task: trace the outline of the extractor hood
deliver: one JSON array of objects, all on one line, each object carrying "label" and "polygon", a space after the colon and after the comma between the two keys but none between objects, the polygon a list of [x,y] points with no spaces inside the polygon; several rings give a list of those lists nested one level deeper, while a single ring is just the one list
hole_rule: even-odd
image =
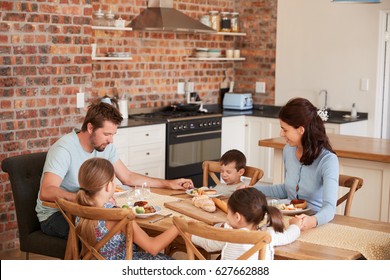
[{"label": "extractor hood", "polygon": [[173,0],[148,0],[148,7],[129,24],[134,30],[155,31],[185,32],[202,33],[215,33],[215,30],[203,24],[199,21],[192,18],[177,10],[173,8]]}]

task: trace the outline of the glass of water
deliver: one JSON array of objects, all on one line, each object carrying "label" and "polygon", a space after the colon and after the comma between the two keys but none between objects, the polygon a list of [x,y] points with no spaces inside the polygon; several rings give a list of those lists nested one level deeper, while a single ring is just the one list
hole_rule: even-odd
[{"label": "glass of water", "polygon": [[151,194],[150,187],[145,181],[142,185],[141,189],[142,199],[147,200],[150,196]]}]

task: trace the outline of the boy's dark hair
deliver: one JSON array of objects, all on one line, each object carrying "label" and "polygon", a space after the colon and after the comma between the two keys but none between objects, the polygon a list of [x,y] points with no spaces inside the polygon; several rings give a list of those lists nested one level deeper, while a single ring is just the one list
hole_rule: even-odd
[{"label": "boy's dark hair", "polygon": [[87,129],[88,123],[91,123],[93,127],[93,130],[103,127],[104,121],[109,121],[117,125],[121,123],[123,119],[118,109],[111,105],[104,102],[98,102],[90,105],[89,107],[81,129],[84,133]]},{"label": "boy's dark hair", "polygon": [[236,170],[238,171],[243,168],[245,169],[246,165],[246,158],[244,154],[241,151],[234,149],[228,151],[223,154],[219,161],[222,165],[227,165],[233,162],[237,163],[236,164]]}]

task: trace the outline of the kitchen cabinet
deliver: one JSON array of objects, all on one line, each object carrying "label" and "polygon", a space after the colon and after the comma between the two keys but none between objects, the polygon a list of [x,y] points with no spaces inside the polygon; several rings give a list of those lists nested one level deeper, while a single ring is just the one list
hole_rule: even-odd
[{"label": "kitchen cabinet", "polygon": [[346,135],[359,136],[367,136],[367,128],[368,122],[369,121],[365,120],[364,121],[360,121],[347,123],[339,124],[329,123],[325,123],[325,128],[327,133],[338,134]]},{"label": "kitchen cabinet", "polygon": [[260,147],[258,145],[258,140],[261,139],[274,137],[279,135],[280,125],[278,119],[266,118],[247,116],[235,116],[231,117],[226,117],[222,118],[222,131],[221,152],[222,154],[231,149],[236,149],[241,151],[246,155],[247,161],[247,165],[260,168],[265,172],[261,182],[270,183],[272,182],[273,168],[273,158],[272,149]]},{"label": "kitchen cabinet", "polygon": [[148,176],[164,179],[165,177],[165,144],[166,124],[155,124],[157,125],[152,125],[133,127],[119,128],[115,136],[114,143],[120,158],[125,165],[132,171]]}]

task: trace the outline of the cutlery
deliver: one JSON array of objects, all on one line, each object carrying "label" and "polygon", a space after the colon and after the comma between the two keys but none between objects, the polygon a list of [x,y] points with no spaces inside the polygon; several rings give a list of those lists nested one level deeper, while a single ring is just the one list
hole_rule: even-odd
[{"label": "cutlery", "polygon": [[188,194],[185,192],[180,192],[182,193],[178,193],[170,194],[170,196],[175,196],[179,195]]},{"label": "cutlery", "polygon": [[149,221],[149,223],[154,223],[161,220],[171,216],[173,214],[171,213],[168,214],[153,220]]}]

